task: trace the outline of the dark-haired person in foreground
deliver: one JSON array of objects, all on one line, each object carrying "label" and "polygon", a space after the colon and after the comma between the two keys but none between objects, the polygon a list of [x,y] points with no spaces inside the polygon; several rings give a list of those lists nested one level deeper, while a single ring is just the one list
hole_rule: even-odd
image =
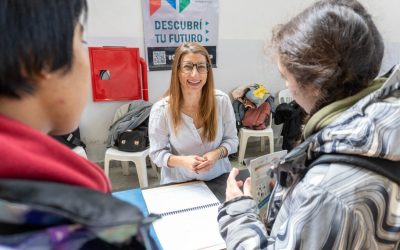
[{"label": "dark-haired person in foreground", "polygon": [[136,249],[145,249],[144,244],[149,242],[145,229],[138,228],[142,218],[138,209],[112,197],[110,183],[99,167],[76,154],[68,148],[51,138],[48,134],[56,135],[69,133],[77,127],[87,98],[90,79],[88,54],[82,37],[83,29],[79,18],[86,16],[87,8],[86,0],[37,0],[33,1],[13,0],[1,0],[0,5],[0,29],[3,34],[0,39],[0,237],[0,249],[115,249],[119,247],[130,247]]},{"label": "dark-haired person in foreground", "polygon": [[250,195],[250,178],[244,182],[234,180],[239,171],[233,168],[227,182],[226,202],[221,206],[218,217],[221,233],[230,249],[400,249],[400,188],[393,176],[398,169],[388,169],[389,174],[381,175],[377,170],[385,166],[380,165],[373,171],[367,169],[367,164],[356,164],[331,161],[310,167],[309,163],[324,154],[336,153],[335,158],[352,155],[366,157],[368,165],[373,160],[381,161],[389,160],[399,167],[400,155],[399,145],[400,137],[400,82],[383,85],[384,79],[376,78],[380,69],[384,48],[382,39],[370,16],[359,2],[351,0],[326,0],[317,2],[287,23],[279,27],[273,37],[273,46],[276,50],[278,67],[294,99],[310,116],[304,130],[305,141],[291,152],[277,168],[278,182],[270,200],[268,218],[259,218],[257,205]]}]

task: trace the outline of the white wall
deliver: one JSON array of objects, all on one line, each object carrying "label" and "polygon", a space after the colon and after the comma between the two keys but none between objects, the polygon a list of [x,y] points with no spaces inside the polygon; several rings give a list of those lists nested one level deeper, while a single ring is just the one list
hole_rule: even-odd
[{"label": "white wall", "polygon": [[[311,4],[314,0],[269,1],[263,0],[220,0],[218,58],[218,68],[214,70],[217,88],[229,93],[236,86],[257,82],[263,83],[273,94],[284,88],[284,82],[280,78],[276,68],[271,59],[266,56],[263,49],[265,41],[270,39],[271,31],[275,25],[287,21],[297,13]],[[138,47],[143,58],[144,54],[144,44],[143,25],[141,9],[141,0],[89,0],[89,15],[86,30],[86,39],[90,46],[115,45]],[[126,102],[99,102],[93,103],[91,93],[89,102],[83,114],[81,122],[81,132],[83,141],[87,144],[87,151],[89,159],[96,161],[102,161],[104,157],[105,145],[108,129],[116,109]],[[400,10],[400,0],[361,0],[373,16],[387,44],[387,50],[391,53],[386,53],[384,67],[387,68],[396,61],[400,61],[400,29],[398,29],[398,10]],[[149,100],[154,103],[165,91],[169,85],[170,71],[148,72],[149,88]]]}]

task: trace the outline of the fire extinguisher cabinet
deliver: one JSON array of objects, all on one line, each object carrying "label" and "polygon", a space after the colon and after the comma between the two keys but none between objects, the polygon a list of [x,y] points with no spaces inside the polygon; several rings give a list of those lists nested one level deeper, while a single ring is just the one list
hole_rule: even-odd
[{"label": "fire extinguisher cabinet", "polygon": [[144,59],[140,57],[138,48],[114,47],[90,47],[89,50],[91,69],[93,100],[98,101],[138,100],[141,99],[148,101],[147,66]]}]

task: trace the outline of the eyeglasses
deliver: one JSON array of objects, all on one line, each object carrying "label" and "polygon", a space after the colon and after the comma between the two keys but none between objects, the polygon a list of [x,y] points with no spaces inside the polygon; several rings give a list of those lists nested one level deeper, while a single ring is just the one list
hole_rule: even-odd
[{"label": "eyeglasses", "polygon": [[192,73],[192,72],[195,66],[197,70],[199,74],[205,74],[208,72],[209,68],[209,64],[207,63],[199,63],[195,64],[190,62],[184,62],[180,64],[179,63],[179,68],[182,72],[187,74]]}]

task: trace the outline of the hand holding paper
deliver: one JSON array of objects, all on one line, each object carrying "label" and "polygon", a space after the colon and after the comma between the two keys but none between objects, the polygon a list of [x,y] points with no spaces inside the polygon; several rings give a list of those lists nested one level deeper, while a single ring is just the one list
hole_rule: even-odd
[{"label": "hand holding paper", "polygon": [[[241,196],[251,196],[251,178],[247,178],[243,184],[242,180],[237,181],[236,178],[239,173],[239,171],[237,168],[233,168],[231,171],[227,180],[226,197],[226,201],[228,201],[234,198]],[[243,193],[241,189],[241,188],[243,187]]]}]

